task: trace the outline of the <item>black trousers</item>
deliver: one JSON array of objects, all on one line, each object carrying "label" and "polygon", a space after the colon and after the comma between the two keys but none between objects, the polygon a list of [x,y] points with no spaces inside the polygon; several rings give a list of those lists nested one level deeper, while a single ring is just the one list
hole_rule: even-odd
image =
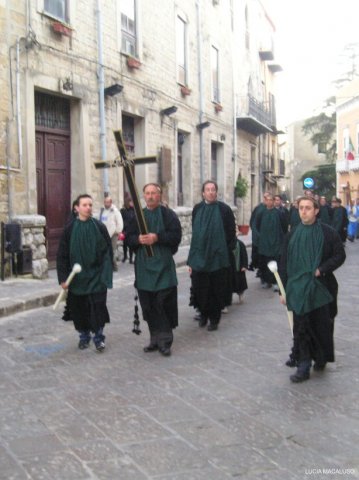
[{"label": "black trousers", "polygon": [[329,304],[314,310],[304,315],[298,315],[294,314],[294,345],[297,352],[299,362],[305,362],[309,360],[313,360],[319,364],[324,364],[327,362],[334,362],[334,342],[333,338],[334,328],[334,319],[330,317],[330,313]]},{"label": "black trousers", "polygon": [[102,292],[85,295],[76,295],[70,292],[68,294],[67,302],[68,310],[68,314],[65,320],[73,320],[75,328],[78,331],[90,330],[94,333],[105,326],[105,323],[109,323],[110,321],[109,313],[106,305],[107,295],[107,290]]},{"label": "black trousers", "polygon": [[224,268],[211,272],[200,272],[192,271],[192,288],[193,306],[199,309],[202,315],[210,320],[210,323],[217,324],[220,322],[221,314],[221,310],[226,306],[226,302],[230,288],[228,280],[228,268]]},{"label": "black trousers", "polygon": [[177,286],[172,287],[155,292],[142,290],[138,290],[139,299],[141,306],[144,320],[147,322],[149,329],[151,340],[151,344],[159,347],[160,348],[170,348],[173,342],[173,329],[177,327],[178,321]]}]

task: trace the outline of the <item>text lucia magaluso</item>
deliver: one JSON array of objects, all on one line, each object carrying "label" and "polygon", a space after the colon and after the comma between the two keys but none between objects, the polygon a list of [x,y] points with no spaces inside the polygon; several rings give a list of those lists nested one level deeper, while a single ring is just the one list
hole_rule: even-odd
[{"label": "text lucia magaluso", "polygon": [[356,473],[356,469],[352,469],[348,468],[349,469],[335,468],[315,468],[311,469],[305,469],[305,474],[308,475],[319,475],[319,474],[323,475],[327,474],[328,475],[353,475]]}]

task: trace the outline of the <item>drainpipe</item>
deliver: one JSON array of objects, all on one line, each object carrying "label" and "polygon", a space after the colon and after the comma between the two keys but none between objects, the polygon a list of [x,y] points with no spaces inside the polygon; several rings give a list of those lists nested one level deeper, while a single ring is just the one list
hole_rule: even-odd
[{"label": "drainpipe", "polygon": [[[105,116],[104,93],[104,76],[103,55],[102,32],[102,23],[101,4],[101,0],[97,0],[97,20],[98,42],[98,60],[99,64],[98,73],[99,102],[100,124],[100,138],[101,158],[102,162],[107,160],[106,140],[106,125]],[[108,175],[108,169],[104,168],[103,171],[103,188],[105,197],[109,194]]]},{"label": "drainpipe", "polygon": [[[197,33],[198,65],[198,71],[199,93],[199,124],[203,123],[204,97],[203,91],[202,56],[202,45],[201,22],[201,0],[196,0],[197,20]],[[203,130],[201,129],[199,130],[200,142],[200,184],[202,185],[204,181],[204,143]]]},{"label": "drainpipe", "polygon": [[23,153],[22,145],[21,124],[21,108],[20,85],[20,38],[18,38],[16,42],[16,109],[17,129],[18,145],[19,163],[18,167],[21,171],[22,167],[22,163]]}]

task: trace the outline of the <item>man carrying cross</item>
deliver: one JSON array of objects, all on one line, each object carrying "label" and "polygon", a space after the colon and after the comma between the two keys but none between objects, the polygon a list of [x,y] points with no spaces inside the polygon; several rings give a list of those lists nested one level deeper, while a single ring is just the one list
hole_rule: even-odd
[{"label": "man carrying cross", "polygon": [[[181,241],[182,230],[179,220],[174,211],[161,205],[161,187],[155,183],[148,183],[143,189],[146,206],[143,210],[143,215],[149,233],[141,234],[137,223],[133,220],[129,226],[127,234],[128,245],[136,251],[135,264],[135,285],[137,289],[144,319],[148,324],[150,336],[150,344],[144,348],[145,352],[159,351],[162,355],[167,356],[171,355],[171,347],[173,340],[173,329],[178,326],[177,283],[176,271],[173,256],[176,252]],[[147,248],[152,247],[153,256],[148,255]]]}]

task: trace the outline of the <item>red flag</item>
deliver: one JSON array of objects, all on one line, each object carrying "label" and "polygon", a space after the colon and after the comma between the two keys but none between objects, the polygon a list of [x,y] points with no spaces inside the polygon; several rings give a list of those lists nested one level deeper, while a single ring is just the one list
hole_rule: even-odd
[{"label": "red flag", "polygon": [[346,159],[350,161],[355,160],[354,150],[354,146],[353,145],[350,136],[349,138],[349,142],[348,151],[346,153]]}]

